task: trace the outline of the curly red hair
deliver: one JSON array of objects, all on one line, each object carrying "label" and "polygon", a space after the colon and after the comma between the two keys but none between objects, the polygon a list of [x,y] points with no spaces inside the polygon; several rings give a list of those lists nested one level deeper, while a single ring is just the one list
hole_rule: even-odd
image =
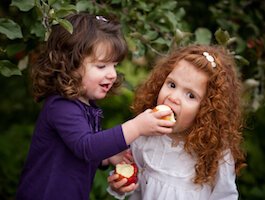
[{"label": "curly red hair", "polygon": [[[156,106],[159,92],[165,80],[171,71],[172,71],[179,61],[183,59],[189,62],[208,75],[207,91],[205,97],[201,103],[200,108],[190,132],[187,136],[185,146],[185,150],[190,153],[195,153],[197,157],[197,162],[195,167],[196,175],[194,179],[194,183],[199,184],[207,183],[214,184],[216,173],[218,169],[219,161],[223,158],[225,150],[229,149],[235,161],[235,170],[237,174],[245,164],[245,155],[241,146],[243,140],[242,133],[243,122],[242,113],[242,109],[240,100],[241,94],[241,82],[238,76],[233,56],[229,54],[228,50],[223,47],[215,45],[191,45],[186,47],[182,47],[174,51],[167,57],[159,60],[155,66],[149,77],[136,91],[135,97],[132,108],[135,114],[138,114],[145,110]],[[217,65],[214,69],[211,64],[202,53],[207,52],[214,58]]]}]

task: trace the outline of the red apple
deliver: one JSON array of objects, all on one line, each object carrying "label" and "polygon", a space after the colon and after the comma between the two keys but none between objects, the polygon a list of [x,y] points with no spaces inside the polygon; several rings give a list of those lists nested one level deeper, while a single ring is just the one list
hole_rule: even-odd
[{"label": "red apple", "polygon": [[133,183],[137,183],[138,179],[137,177],[138,171],[138,169],[135,163],[130,164],[126,164],[124,163],[122,164],[117,164],[115,168],[115,172],[114,173],[119,175],[119,179],[118,177],[117,181],[123,180],[121,179],[126,178],[127,180],[127,181],[124,186],[127,186]]},{"label": "red apple", "polygon": [[[153,110],[153,112],[162,111],[171,110],[171,108],[169,106],[165,105],[160,105],[156,106]],[[171,114],[166,116],[162,117],[162,119],[167,120],[174,122],[176,122],[175,117],[173,111]]]}]

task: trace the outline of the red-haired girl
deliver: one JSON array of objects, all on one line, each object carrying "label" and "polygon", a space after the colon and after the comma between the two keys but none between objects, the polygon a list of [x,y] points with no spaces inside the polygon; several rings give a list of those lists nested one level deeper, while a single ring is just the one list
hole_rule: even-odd
[{"label": "red-haired girl", "polygon": [[[234,200],[238,199],[238,192],[235,182],[236,176],[244,164],[245,157],[241,147],[242,139],[242,120],[240,102],[241,85],[235,67],[233,56],[224,48],[220,46],[200,45],[191,45],[176,50],[167,57],[158,62],[147,81],[138,88],[132,110],[137,114],[148,108],[152,108],[160,104],[168,105],[173,111],[176,119],[172,134],[163,136],[141,137],[132,143],[131,148],[134,159],[139,168],[139,186],[131,195],[130,199],[141,199],[148,200],[152,199],[161,200],[215,200],[219,199]],[[116,182],[117,175],[113,175],[108,178],[112,190],[122,193],[131,191],[137,187],[133,184],[123,188],[124,180]]]}]

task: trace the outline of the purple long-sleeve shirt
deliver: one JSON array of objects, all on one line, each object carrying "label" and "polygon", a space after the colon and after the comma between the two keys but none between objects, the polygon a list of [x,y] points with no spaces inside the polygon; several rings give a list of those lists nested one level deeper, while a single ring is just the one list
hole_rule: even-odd
[{"label": "purple long-sleeve shirt", "polygon": [[38,119],[32,139],[31,145],[17,192],[17,200],[88,200],[92,184],[96,171],[102,160],[120,152],[128,148],[125,141],[122,130],[121,125],[115,127],[107,130],[100,131],[100,127],[101,109],[95,106],[89,106],[77,100],[71,101],[57,95],[46,99]]}]

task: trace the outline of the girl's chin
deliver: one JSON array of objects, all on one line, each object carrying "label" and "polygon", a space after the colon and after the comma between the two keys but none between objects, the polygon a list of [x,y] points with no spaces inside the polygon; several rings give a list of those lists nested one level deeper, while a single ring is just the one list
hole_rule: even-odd
[{"label": "girl's chin", "polygon": [[173,133],[180,133],[185,132],[188,128],[179,127],[176,123],[175,126],[173,128]]},{"label": "girl's chin", "polygon": [[97,95],[95,99],[96,100],[100,100],[105,98],[107,94],[99,94],[101,95]]}]

